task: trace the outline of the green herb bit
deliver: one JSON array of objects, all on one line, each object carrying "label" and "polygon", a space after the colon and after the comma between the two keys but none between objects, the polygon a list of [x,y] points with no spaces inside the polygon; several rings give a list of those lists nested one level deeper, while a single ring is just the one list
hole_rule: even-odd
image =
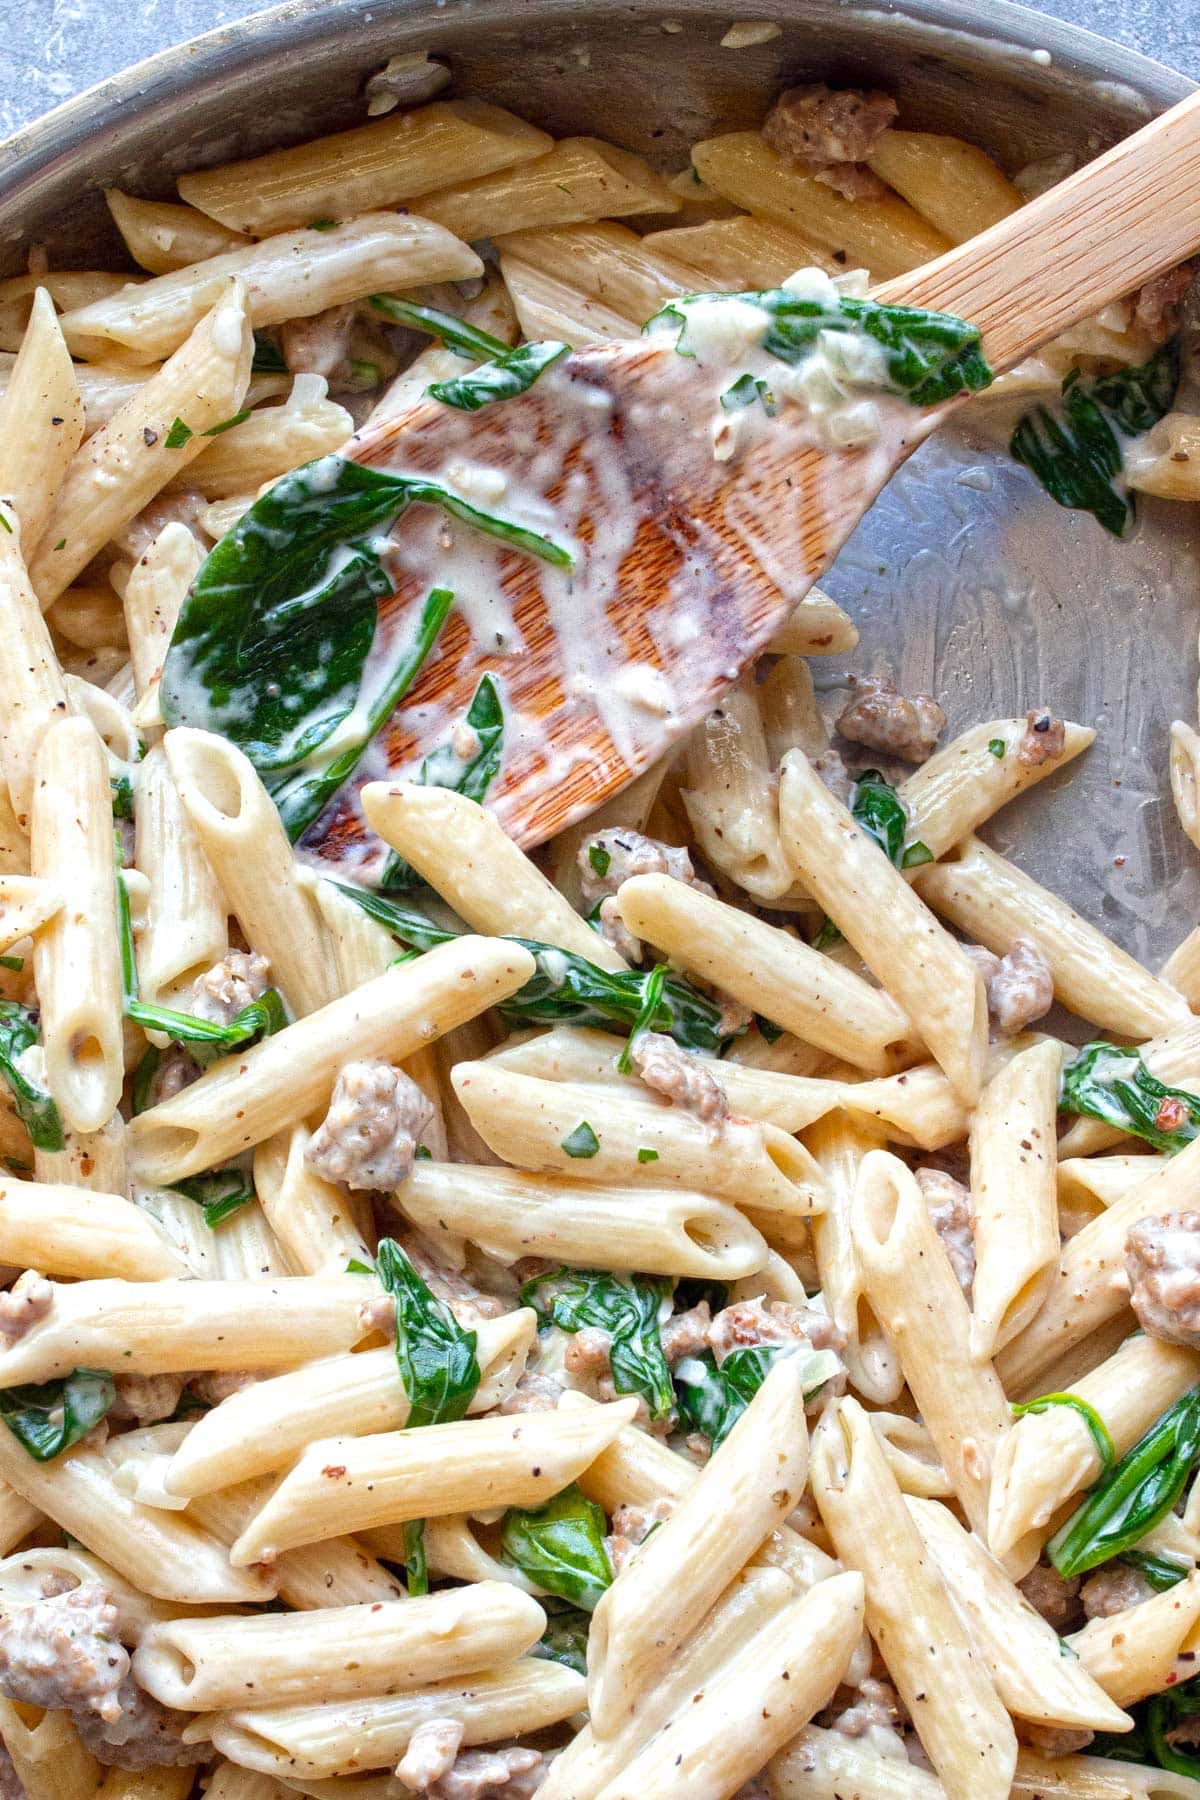
[{"label": "green herb bit", "polygon": [[1166,1555],[1128,1549],[1118,1560],[1141,1574],[1155,1592],[1163,1592],[1185,1580],[1192,1571],[1191,1565]]},{"label": "green herb bit", "polygon": [[131,1086],[131,1108],[133,1116],[138,1116],[150,1106],[153,1085],[163,1059],[161,1050],[149,1044],[136,1065]]},{"label": "green herb bit", "polygon": [[1081,1505],[1047,1545],[1047,1553],[1059,1573],[1070,1578],[1132,1549],[1172,1508],[1200,1456],[1200,1384],[1175,1402],[1134,1446],[1102,1476]]},{"label": "green herb bit", "polygon": [[740,411],[760,401],[768,417],[774,417],[777,409],[774,395],[765,381],[746,373],[720,395],[720,406],[727,412]]},{"label": "green herb bit", "polygon": [[998,760],[1003,760],[1006,754],[1007,747],[1005,739],[999,738],[994,738],[988,741],[987,747],[990,754]]},{"label": "green herb bit", "polygon": [[604,879],[608,874],[612,859],[611,854],[604,846],[597,842],[592,842],[588,848],[587,855],[589,864],[593,871],[600,879]]},{"label": "green herb bit", "polygon": [[1175,1154],[1200,1135],[1200,1099],[1185,1090],[1169,1087],[1158,1080],[1149,1070],[1138,1052],[1099,1041],[1086,1045],[1063,1070],[1058,1104],[1061,1111],[1094,1117],[1146,1141],[1166,1154]]},{"label": "green herb bit", "polygon": [[113,819],[129,822],[134,819],[134,800],[132,780],[127,773],[112,777],[110,782]]},{"label": "green herb bit", "polygon": [[650,971],[644,985],[641,1004],[628,1038],[617,1062],[618,1071],[623,1074],[630,1074],[633,1066],[632,1055],[638,1040],[652,1030],[662,1002],[664,987],[668,972],[667,965],[659,963]]},{"label": "green herb bit", "polygon": [[540,1588],[566,1599],[586,1613],[591,1613],[615,1578],[605,1545],[606,1521],[604,1511],[572,1484],[539,1509],[509,1509],[501,1525],[501,1554]]},{"label": "green herb bit", "polygon": [[[495,678],[489,674],[480,680],[463,721],[474,735],[477,748],[463,760],[455,751],[452,737],[423,760],[414,779],[417,785],[438,787],[457,792],[481,804],[499,772],[503,755],[505,722],[502,700]],[[389,856],[380,879],[380,889],[385,892],[407,892],[423,885],[420,876],[404,858],[394,851]]]},{"label": "green herb bit", "polygon": [[252,1181],[235,1164],[192,1177],[175,1180],[172,1188],[201,1207],[207,1228],[214,1230],[240,1209],[257,1198]]},{"label": "green herb bit", "polygon": [[464,411],[474,412],[493,402],[516,397],[528,391],[547,368],[567,354],[570,348],[566,343],[549,341],[524,343],[481,365],[470,373],[432,384],[426,390],[427,394],[443,403]]},{"label": "green herb bit", "polygon": [[424,1519],[406,1521],[403,1528],[404,1556],[407,1590],[410,1597],[426,1596],[430,1590]]},{"label": "green herb bit", "polygon": [[583,1120],[562,1140],[561,1148],[568,1157],[575,1159],[590,1159],[596,1156],[599,1150],[599,1140],[593,1128],[587,1121]]},{"label": "green herb bit", "polygon": [[1200,1710],[1200,1677],[1150,1696],[1146,1708],[1146,1730],[1151,1759],[1163,1770],[1195,1780],[1200,1779],[1200,1749],[1170,1742],[1171,1736],[1180,1726],[1189,1725],[1191,1734],[1195,1732],[1195,1719]]},{"label": "green herb bit", "polygon": [[311,222],[309,229],[317,231],[326,231],[335,229],[338,223],[336,219],[328,217],[323,217]]},{"label": "green herb bit", "polygon": [[1078,1395],[1068,1392],[1056,1392],[1043,1395],[1029,1402],[1012,1404],[1010,1409],[1014,1418],[1020,1418],[1028,1414],[1043,1414],[1057,1405],[1076,1411],[1083,1420],[1092,1438],[1104,1472],[1111,1468],[1115,1459],[1115,1449],[1109,1429],[1094,1407]]},{"label": "green herb bit", "polygon": [[15,973],[23,972],[25,964],[25,959],[19,956],[3,955],[0,958],[0,967]]},{"label": "green herb bit", "polygon": [[61,1120],[55,1101],[49,1092],[35,1083],[19,1066],[23,1054],[38,1043],[38,1031],[35,1013],[15,1002],[0,1000],[0,1076],[10,1089],[16,1114],[24,1125],[35,1148],[52,1152],[64,1149],[65,1141]]},{"label": "green herb bit", "polygon": [[661,1341],[659,1311],[669,1302],[672,1285],[669,1280],[638,1276],[618,1276],[601,1271],[563,1268],[535,1277],[520,1288],[521,1304],[531,1306],[541,1319],[572,1333],[589,1326],[609,1332],[611,1372],[617,1393],[638,1395],[646,1401],[652,1418],[667,1418],[673,1412],[675,1397]]},{"label": "green herb bit", "polygon": [[659,1160],[659,1152],[653,1148],[647,1147],[640,1147],[637,1151],[637,1160],[639,1164],[646,1164]]},{"label": "green herb bit", "polygon": [[506,355],[510,346],[453,314],[386,295],[371,296],[371,305],[390,321],[427,334],[440,340],[446,348],[481,362]]},{"label": "green herb bit", "polygon": [[383,373],[378,363],[370,360],[352,358],[350,362],[350,371],[352,380],[357,387],[364,389],[374,388],[381,382]]},{"label": "green herb bit", "polygon": [[31,1457],[42,1463],[51,1460],[81,1440],[106,1416],[117,1396],[110,1372],[78,1367],[65,1377],[39,1384],[25,1384],[0,1390],[0,1417]]},{"label": "green herb bit", "polygon": [[185,446],[194,434],[192,428],[176,416],[163,441],[166,449],[177,449]]},{"label": "green herb bit", "polygon": [[251,416],[250,409],[242,409],[227,419],[204,431],[201,435],[208,438],[219,436],[239,425]]},{"label": "green herb bit", "polygon": [[476,1355],[477,1333],[462,1329],[450,1308],[433,1294],[397,1241],[386,1237],[378,1245],[376,1271],[385,1290],[396,1302],[396,1355],[401,1380],[409,1402],[409,1428],[460,1420],[466,1413],[482,1378]]},{"label": "green herb bit", "polygon": [[682,1360],[674,1370],[677,1405],[681,1428],[707,1436],[714,1451],[724,1440],[760,1388],[774,1362],[782,1355],[804,1354],[802,1380],[806,1398],[842,1371],[841,1361],[832,1350],[801,1352],[779,1343],[742,1346],[730,1351],[719,1368],[711,1350]]},{"label": "green herb bit", "polygon": [[14,536],[13,527],[4,511],[0,508],[0,524],[6,533]]}]

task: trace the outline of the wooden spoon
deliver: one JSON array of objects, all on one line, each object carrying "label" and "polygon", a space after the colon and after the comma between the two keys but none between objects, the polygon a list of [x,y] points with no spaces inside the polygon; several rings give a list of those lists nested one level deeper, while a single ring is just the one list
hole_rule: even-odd
[{"label": "wooden spoon", "polygon": [[[960,401],[921,413],[904,405],[876,449],[834,453],[815,451],[779,418],[746,458],[714,462],[709,420],[697,419],[695,366],[671,348],[636,340],[575,352],[521,395],[468,415],[431,400],[352,439],[343,454],[380,471],[435,473],[460,458],[475,470],[503,471],[509,495],[528,489],[567,511],[584,563],[607,577],[572,599],[572,627],[564,629],[561,595],[553,602],[544,563],[505,550],[495,572],[521,648],[499,656],[473,638],[461,611],[451,614],[435,657],[380,736],[369,777],[409,772],[465,713],[481,674],[492,669],[502,681],[507,709],[533,722],[533,740],[512,745],[487,802],[516,842],[535,846],[594,808],[661,756],[714,705],[834,558],[889,477]],[[955,312],[981,327],[985,354],[999,373],[1063,330],[1184,259],[1200,244],[1200,95],[1191,97],[986,233],[873,292],[877,300]],[[366,833],[350,793],[310,834],[307,843],[336,860],[357,849]],[[390,568],[396,594],[383,604],[383,626],[428,591],[428,571]],[[396,533],[402,547],[415,514]]]}]

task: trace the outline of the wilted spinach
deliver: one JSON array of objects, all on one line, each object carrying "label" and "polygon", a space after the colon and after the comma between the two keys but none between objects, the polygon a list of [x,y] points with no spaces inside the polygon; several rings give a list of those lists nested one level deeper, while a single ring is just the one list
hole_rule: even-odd
[{"label": "wilted spinach", "polygon": [[48,1091],[32,1080],[18,1065],[23,1053],[38,1043],[37,1015],[15,1002],[0,1000],[0,1076],[10,1089],[16,1114],[24,1125],[35,1148],[50,1151],[62,1151],[65,1141],[61,1121],[55,1101]]},{"label": "wilted spinach", "polygon": [[674,1369],[676,1397],[681,1429],[706,1435],[714,1450],[721,1444],[758,1391],[775,1361],[782,1355],[804,1357],[802,1380],[806,1398],[843,1370],[841,1361],[833,1351],[800,1350],[779,1342],[736,1347],[725,1358],[719,1368],[710,1349],[681,1360]]},{"label": "wilted spinach", "polygon": [[1200,1456],[1200,1384],[1176,1401],[1126,1454],[1109,1469],[1047,1545],[1048,1556],[1060,1574],[1071,1578],[1132,1549],[1172,1509]]},{"label": "wilted spinach", "polygon": [[675,1396],[661,1340],[660,1315],[673,1290],[670,1280],[636,1276],[620,1276],[596,1270],[563,1268],[537,1276],[524,1284],[520,1291],[521,1304],[533,1307],[541,1320],[573,1333],[587,1326],[602,1329],[609,1334],[612,1377],[617,1393],[641,1395],[653,1419],[667,1418],[674,1409]]},{"label": "wilted spinach", "polygon": [[65,1377],[39,1384],[24,1384],[0,1390],[0,1417],[29,1454],[40,1463],[51,1460],[82,1439],[105,1416],[115,1401],[115,1386],[110,1372],[78,1367]]},{"label": "wilted spinach", "polygon": [[[458,755],[451,739],[424,758],[416,775],[412,778],[418,785],[439,787],[455,791],[481,804],[499,771],[503,755],[504,715],[500,693],[494,678],[489,673],[479,682],[463,722],[474,734],[478,747],[464,759]],[[386,892],[409,892],[425,884],[408,862],[394,851],[389,856],[380,879],[380,890]]]},{"label": "wilted spinach", "polygon": [[562,341],[525,342],[496,356],[468,373],[431,384],[426,391],[431,397],[461,410],[473,412],[490,403],[519,396],[529,390],[544,370],[567,354],[570,347]]},{"label": "wilted spinach", "polygon": [[1061,1111],[1091,1116],[1138,1137],[1168,1154],[1175,1154],[1200,1135],[1200,1099],[1186,1091],[1166,1086],[1150,1072],[1138,1052],[1099,1041],[1086,1045],[1063,1070],[1058,1104]]},{"label": "wilted spinach", "polygon": [[247,1204],[255,1200],[256,1194],[253,1183],[247,1175],[234,1164],[195,1176],[176,1180],[171,1187],[201,1207],[207,1227],[214,1229]]},{"label": "wilted spinach", "polygon": [[501,1545],[504,1558],[540,1587],[571,1602],[588,1614],[592,1612],[614,1577],[604,1540],[607,1526],[604,1511],[572,1484],[539,1509],[508,1509],[501,1526]]}]

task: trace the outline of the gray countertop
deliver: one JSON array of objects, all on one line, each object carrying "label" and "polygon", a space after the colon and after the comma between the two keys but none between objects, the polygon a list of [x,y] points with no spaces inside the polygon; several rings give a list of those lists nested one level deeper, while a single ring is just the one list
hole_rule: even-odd
[{"label": "gray countertop", "polygon": [[[244,0],[133,0],[114,5],[111,0],[0,0],[0,136],[6,135],[96,81],[159,50],[256,10]],[[1039,9],[1125,43],[1200,80],[1200,13],[1195,0],[1053,0]]]}]

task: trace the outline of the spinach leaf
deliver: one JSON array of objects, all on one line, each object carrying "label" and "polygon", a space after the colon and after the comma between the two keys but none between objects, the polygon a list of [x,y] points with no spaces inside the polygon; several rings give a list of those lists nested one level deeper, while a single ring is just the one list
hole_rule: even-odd
[{"label": "spinach leaf", "polygon": [[[934,860],[932,853],[922,840],[916,839],[907,844],[908,813],[906,804],[898,792],[877,769],[868,769],[863,772],[852,790],[850,805],[852,815],[898,870],[919,866]],[[842,941],[842,932],[827,917],[813,941],[813,948],[825,950]]]},{"label": "spinach leaf", "polygon": [[482,1377],[476,1355],[477,1333],[463,1329],[448,1306],[434,1296],[400,1245],[391,1238],[380,1239],[375,1267],[385,1291],[394,1298],[396,1313],[396,1353],[401,1379],[410,1405],[409,1428],[455,1421],[464,1417]]},{"label": "spinach leaf", "polygon": [[530,1279],[520,1289],[521,1304],[533,1307],[540,1319],[573,1333],[587,1326],[606,1330],[610,1337],[610,1363],[616,1392],[644,1397],[652,1419],[666,1418],[674,1411],[675,1395],[661,1341],[659,1318],[663,1304],[671,1299],[672,1283],[668,1280],[562,1267]]},{"label": "spinach leaf", "polygon": [[115,820],[132,821],[134,817],[134,798],[131,778],[127,773],[112,777],[110,784],[113,816]]},{"label": "spinach leaf", "polygon": [[[479,682],[463,722],[474,734],[478,747],[464,759],[456,753],[452,738],[424,758],[414,779],[417,785],[432,786],[453,790],[481,804],[499,771],[502,759],[505,722],[501,696],[494,677],[488,674]],[[408,862],[397,853],[391,852],[380,879],[380,889],[385,892],[408,892],[425,884]]]},{"label": "spinach leaf", "polygon": [[586,1498],[574,1483],[536,1510],[508,1509],[501,1525],[501,1545],[504,1558],[540,1587],[566,1599],[590,1614],[614,1579],[605,1543],[606,1521],[602,1507]]},{"label": "spinach leaf", "polygon": [[557,1603],[548,1595],[541,1601],[547,1616],[547,1624],[542,1636],[530,1651],[531,1655],[559,1663],[574,1670],[581,1675],[586,1674],[586,1658],[590,1619],[586,1611],[562,1602]]},{"label": "spinach leaf", "polygon": [[16,1114],[24,1125],[35,1148],[47,1151],[62,1151],[65,1141],[60,1117],[54,1098],[18,1067],[22,1054],[38,1042],[36,1015],[16,1002],[0,1000],[0,1076],[10,1089]]},{"label": "spinach leaf", "polygon": [[587,1120],[583,1120],[561,1141],[561,1148],[567,1156],[576,1159],[590,1159],[596,1156],[599,1150],[599,1139],[594,1129]]},{"label": "spinach leaf", "polygon": [[568,353],[570,347],[561,341],[523,343],[484,363],[470,373],[431,384],[426,391],[433,398],[464,411],[474,412],[493,402],[518,396],[529,390],[543,371]]},{"label": "spinach leaf", "polygon": [[[372,470],[332,454],[282,476],[211,551],[184,601],[164,664],[160,695],[164,719],[172,726],[188,724],[223,735],[243,750],[272,793],[284,789],[287,829],[294,840],[324,805],[335,765],[342,781],[352,772],[368,740],[414,675],[450,603],[437,588],[424,604],[397,666],[373,696],[362,692],[378,624],[378,603],[393,587],[383,565],[384,533],[414,504],[433,505],[514,549],[567,569],[573,562],[568,549],[501,517],[482,511],[432,479]],[[309,788],[303,767],[323,745],[326,749],[324,778]],[[345,747],[328,743],[349,715],[356,714]]]},{"label": "spinach leaf", "polygon": [[637,1041],[653,1028],[653,1022],[660,1008],[665,981],[668,973],[667,964],[654,966],[647,976],[644,986],[641,1004],[625,1046],[617,1062],[618,1071],[623,1074],[630,1074],[632,1067],[632,1054]]},{"label": "spinach leaf", "polygon": [[371,296],[371,305],[390,321],[427,334],[441,341],[445,347],[462,355],[484,361],[507,354],[510,346],[453,314],[388,295]]},{"label": "spinach leaf", "polygon": [[1121,537],[1134,516],[1134,499],[1119,483],[1124,464],[1123,439],[1148,431],[1172,406],[1179,383],[1180,353],[1178,340],[1171,340],[1144,365],[1127,368],[1087,384],[1074,369],[1063,382],[1061,401],[1054,410],[1040,403],[1020,418],[1009,444],[1014,459],[1028,467],[1051,497],[1062,507],[1090,512],[1110,534]]},{"label": "spinach leaf", "polygon": [[24,1384],[0,1390],[0,1417],[29,1454],[39,1462],[49,1461],[82,1439],[105,1416],[115,1401],[115,1386],[110,1372],[77,1367],[67,1377],[38,1384]]},{"label": "spinach leaf", "polygon": [[[788,365],[801,364],[818,349],[821,333],[861,333],[872,339],[881,351],[882,387],[906,397],[914,406],[930,406],[963,392],[976,392],[990,385],[994,374],[982,353],[979,329],[955,315],[902,306],[891,306],[841,294],[833,305],[779,288],[720,296],[759,307],[770,319],[762,340],[764,350]],[[711,306],[714,295],[695,295],[672,300],[643,328],[649,330],[663,320],[681,326],[675,347],[683,354],[691,354],[687,342],[688,314],[695,305]]]},{"label": "spinach leaf", "polygon": [[[536,973],[498,1009],[511,1026],[570,1024],[634,1029],[643,1014],[646,993],[656,971],[607,971],[581,957],[535,940],[512,938],[530,951],[537,963]],[[645,1017],[645,1027],[670,1034],[682,1047],[716,1051],[736,1033],[721,1031],[721,1010],[680,976],[668,975],[662,982],[660,1001],[652,1017]],[[452,939],[457,933],[436,926],[417,909],[348,883],[333,884],[404,944],[422,952]]]},{"label": "spinach leaf", "polygon": [[425,1534],[425,1520],[418,1519],[405,1522],[403,1529],[407,1591],[411,1598],[429,1594],[429,1578]]},{"label": "spinach leaf", "polygon": [[1047,1552],[1058,1573],[1068,1577],[1085,1572],[1131,1549],[1172,1509],[1200,1455],[1200,1384],[1176,1401],[1135,1445],[1109,1469],[1047,1545]]},{"label": "spinach leaf", "polygon": [[152,1044],[147,1046],[135,1068],[131,1085],[131,1115],[137,1117],[150,1106],[153,1085],[162,1061],[162,1052]]},{"label": "spinach leaf", "polygon": [[[280,993],[271,987],[244,1008],[225,1026],[187,1013],[142,1002],[139,997],[137,968],[127,886],[120,870],[116,876],[117,916],[121,960],[125,1015],[145,1029],[161,1031],[186,1048],[197,1063],[204,1068],[220,1058],[252,1044],[284,1028],[288,1021]],[[136,1108],[139,1092],[144,1102],[158,1064],[153,1065],[141,1083],[141,1064],[135,1077],[134,1100]]]},{"label": "spinach leaf", "polygon": [[1063,1070],[1058,1103],[1061,1111],[1091,1116],[1138,1137],[1168,1154],[1175,1154],[1200,1135],[1200,1099],[1184,1090],[1168,1087],[1153,1076],[1137,1052],[1099,1041],[1086,1045]]},{"label": "spinach leaf", "polygon": [[1188,1722],[1196,1730],[1196,1715],[1200,1713],[1200,1676],[1151,1696],[1147,1702],[1145,1717],[1147,1740],[1152,1760],[1159,1767],[1172,1773],[1194,1779],[1200,1779],[1200,1733],[1194,1745],[1173,1745],[1167,1735],[1174,1729]]},{"label": "spinach leaf", "polygon": [[747,372],[742,374],[735,382],[720,395],[720,405],[725,412],[740,411],[760,400],[768,417],[774,417],[777,410],[775,398],[766,382],[760,378],[755,378]]},{"label": "spinach leaf", "polygon": [[1183,1581],[1191,1571],[1191,1566],[1166,1555],[1128,1549],[1121,1557],[1119,1561],[1139,1572],[1156,1592],[1163,1592]]},{"label": "spinach leaf", "polygon": [[235,1165],[229,1165],[197,1176],[176,1180],[171,1187],[202,1208],[206,1226],[213,1230],[246,1204],[255,1200],[256,1194],[252,1181]]},{"label": "spinach leaf", "polygon": [[1027,1403],[1013,1403],[1010,1408],[1014,1419],[1030,1414],[1042,1414],[1054,1406],[1064,1406],[1077,1412],[1082,1418],[1092,1438],[1104,1472],[1111,1468],[1115,1459],[1115,1448],[1108,1428],[1094,1407],[1077,1395],[1069,1392],[1047,1393]]},{"label": "spinach leaf", "polygon": [[714,1451],[723,1441],[760,1388],[772,1365],[781,1356],[803,1356],[802,1381],[806,1398],[843,1370],[841,1361],[832,1350],[803,1351],[779,1342],[737,1347],[728,1354],[719,1368],[711,1350],[679,1361],[674,1372],[677,1405],[681,1429],[700,1433],[709,1438]]}]

